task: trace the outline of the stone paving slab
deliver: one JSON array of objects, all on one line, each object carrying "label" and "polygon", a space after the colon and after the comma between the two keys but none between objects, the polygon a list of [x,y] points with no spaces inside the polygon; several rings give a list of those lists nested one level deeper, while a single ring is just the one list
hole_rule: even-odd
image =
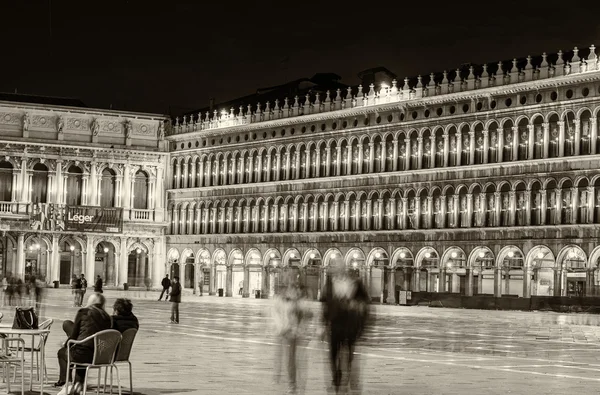
[{"label": "stone paving slab", "polygon": [[[600,383],[600,330],[598,316],[584,314],[566,315],[557,313],[440,309],[416,306],[387,306],[373,305],[374,320],[357,349],[357,355],[363,394],[405,394],[416,395],[439,394],[593,394]],[[181,325],[169,325],[170,303],[155,301],[156,296],[151,292],[132,299],[142,326],[132,352],[135,394],[282,394],[286,392],[286,382],[275,383],[277,340],[270,334],[270,300],[187,296],[181,306]],[[300,394],[327,394],[327,387],[330,380],[326,345],[316,336],[319,324],[317,319],[309,328],[299,351]],[[76,310],[71,304],[70,294],[61,290],[48,290],[43,315],[56,319],[47,346],[47,364],[51,382],[56,381],[58,372],[56,353],[64,337],[61,330],[62,320],[74,318]],[[0,310],[5,314],[4,322],[12,322],[12,308],[5,307]],[[106,291],[109,306],[121,293]],[[125,390],[129,384],[126,374],[122,381]],[[45,393],[54,394],[58,391],[51,387]],[[317,313],[320,305],[314,302],[313,307]],[[0,391],[6,391],[5,384],[0,383]]]}]

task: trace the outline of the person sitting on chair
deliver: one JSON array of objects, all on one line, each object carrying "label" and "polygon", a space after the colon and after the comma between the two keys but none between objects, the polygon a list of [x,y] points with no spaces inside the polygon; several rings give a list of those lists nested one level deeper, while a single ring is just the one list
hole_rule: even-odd
[{"label": "person sitting on chair", "polygon": [[[67,364],[67,344],[68,340],[82,340],[102,330],[111,329],[112,325],[111,318],[104,309],[106,299],[102,294],[92,293],[88,299],[86,307],[79,309],[77,313],[74,322],[68,320],[63,323],[63,329],[68,337],[67,342],[58,350],[59,374],[59,381],[54,386],[64,386],[57,395],[67,395],[67,388],[65,382],[70,374]],[[79,344],[71,346],[70,351],[72,361],[86,363],[91,363],[94,355],[94,345],[92,341],[85,344]],[[76,394],[80,392],[85,378],[85,369],[77,369],[75,380],[75,386],[73,390]]]},{"label": "person sitting on chair", "polygon": [[112,318],[112,329],[117,330],[122,333],[126,330],[132,328],[139,329],[139,323],[137,318],[132,312],[133,305],[129,299],[120,298],[115,301],[113,308],[114,312]]}]

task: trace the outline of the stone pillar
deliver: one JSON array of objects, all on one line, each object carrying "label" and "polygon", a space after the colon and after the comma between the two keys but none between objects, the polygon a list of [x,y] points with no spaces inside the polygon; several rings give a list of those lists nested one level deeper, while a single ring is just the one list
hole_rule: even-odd
[{"label": "stone pillar", "polygon": [[528,265],[524,265],[523,270],[523,298],[531,298],[531,278],[530,269],[526,266]]},{"label": "stone pillar", "polygon": [[587,189],[587,216],[586,223],[591,224],[594,222],[594,196],[595,192],[593,186],[588,186]]},{"label": "stone pillar", "polygon": [[396,284],[396,280],[395,276],[396,268],[394,267],[389,269],[389,274],[388,289],[388,293],[386,301],[387,304],[396,304],[395,293]]},{"label": "stone pillar", "polygon": [[575,119],[574,122],[575,126],[574,141],[573,140],[574,148],[574,155],[577,156],[580,154],[581,136],[581,123],[580,119]]},{"label": "stone pillar", "polygon": [[[571,210],[571,223],[573,224],[577,224],[577,222],[579,214],[579,208],[578,199],[579,201],[578,192],[578,188],[576,187],[572,187],[570,191],[566,192],[571,194],[571,207],[568,208]],[[575,140],[577,145],[578,143],[579,145],[579,140]],[[583,220],[580,222],[585,223]]]},{"label": "stone pillar", "polygon": [[[355,174],[362,174],[363,160],[363,155],[364,155],[362,142],[358,147],[358,153],[357,162],[356,167],[357,165],[357,170]],[[350,170],[347,174],[352,174],[351,171],[352,165],[354,161],[354,159],[349,155],[350,166]],[[368,169],[367,172],[369,172],[370,168],[370,163],[367,164]],[[352,149],[349,150],[352,151]]]},{"label": "stone pillar", "polygon": [[232,292],[233,286],[232,282],[233,280],[232,273],[232,269],[233,269],[231,265],[227,265],[226,268],[226,283],[225,296],[228,297],[232,297],[233,293]]},{"label": "stone pillar", "polygon": [[526,189],[525,194],[525,224],[528,226],[532,225],[531,224],[531,200],[532,202],[531,195],[531,191],[530,189]]},{"label": "stone pillar", "polygon": [[435,168],[436,148],[437,148],[436,145],[435,134],[434,134],[430,136],[430,143],[431,149],[429,153],[430,159],[430,164],[429,168]]},{"label": "stone pillar", "polygon": [[472,129],[468,132],[469,134],[469,164],[472,165],[475,163],[475,133]]},{"label": "stone pillar", "polygon": [[509,225],[511,226],[515,226],[516,220],[515,222],[516,212],[516,195],[515,191],[509,191]]},{"label": "stone pillar", "polygon": [[591,123],[590,128],[590,150],[591,154],[596,154],[596,146],[597,142],[598,130],[597,118],[595,117],[590,119]]},{"label": "stone pillar", "polygon": [[422,164],[423,152],[423,139],[422,137],[418,137],[417,140],[418,144],[417,155],[417,169],[421,169],[423,168]]},{"label": "stone pillar", "polygon": [[380,172],[385,172],[391,170],[387,168],[386,163],[387,147],[386,142],[387,141],[383,140],[380,143],[381,153],[379,158],[378,159],[380,163]]},{"label": "stone pillar", "polygon": [[534,137],[535,137],[534,125],[527,125],[528,133],[528,158],[529,160],[534,159],[534,155],[535,141]]},{"label": "stone pillar", "polygon": [[519,130],[518,126],[513,126],[512,129],[512,138],[513,136],[512,145],[512,160],[514,161],[518,160],[519,139]]},{"label": "stone pillar", "polygon": [[465,296],[473,296],[473,272],[471,268],[466,268],[466,285]]},{"label": "stone pillar", "polygon": [[548,158],[549,156],[549,148],[550,138],[549,127],[549,123],[546,122],[542,124],[543,130],[543,158]]},{"label": "stone pillar", "polygon": [[448,167],[449,149],[449,136],[445,131],[443,134],[444,145],[443,160],[443,167]]},{"label": "stone pillar", "polygon": [[319,147],[317,147],[315,151],[315,167],[313,177],[319,178],[321,176],[320,172],[321,168],[321,152]]},{"label": "stone pillar", "polygon": [[488,163],[489,147],[489,132],[488,130],[484,130],[482,131],[483,137],[483,146],[482,161],[483,165]]},{"label": "stone pillar", "polygon": [[438,281],[438,292],[446,292],[446,269],[445,269],[441,267],[439,268]]},{"label": "stone pillar", "polygon": [[503,162],[504,141],[504,132],[503,128],[499,128],[498,127],[497,132],[498,137],[496,151],[497,149],[497,162],[499,163]]},{"label": "stone pillar", "polygon": [[457,131],[456,136],[456,166],[461,166],[462,164],[462,133],[459,131]]},{"label": "stone pillar", "polygon": [[495,266],[494,271],[494,297],[500,297],[502,296],[502,292],[501,288],[502,284],[502,272],[500,268]]},{"label": "stone pillar", "polygon": [[[94,272],[95,274],[95,258],[94,237],[91,235],[87,235],[86,240],[86,248],[85,265],[85,269],[82,269],[82,273],[84,273],[88,279],[95,279]],[[106,281],[106,276],[105,279]]]},{"label": "stone pillar", "polygon": [[331,162],[331,149],[328,145],[325,149],[326,155],[326,160],[325,177],[329,177],[331,176],[330,172]]},{"label": "stone pillar", "polygon": [[24,279],[25,271],[25,250],[24,241],[25,233],[19,231],[17,241],[16,269],[16,273],[14,273],[18,278]]},{"label": "stone pillar", "polygon": [[249,291],[250,293],[249,286],[249,267],[246,265],[244,265],[244,269],[243,286],[242,296],[243,298],[247,298],[250,296]]},{"label": "stone pillar", "polygon": [[52,248],[51,252],[50,261],[51,262],[46,281],[48,284],[52,281],[60,281],[60,262],[59,239],[59,235],[53,232],[52,237]]},{"label": "stone pillar", "polygon": [[115,262],[115,264],[119,269],[117,275],[116,281],[118,286],[120,286],[124,283],[128,283],[128,262],[127,237],[121,237],[120,242],[121,240],[120,249],[120,262]]},{"label": "stone pillar", "polygon": [[213,263],[210,267],[209,278],[210,276],[209,283],[209,296],[215,295],[215,291],[216,271],[216,265],[213,261]]},{"label": "stone pillar", "polygon": [[501,219],[500,215],[501,211],[501,203],[502,205],[501,198],[501,192],[494,192],[495,204],[495,222],[496,226],[503,226],[500,220]]},{"label": "stone pillar", "polygon": [[404,140],[406,149],[405,152],[406,152],[405,163],[405,170],[412,170],[410,165],[411,159],[411,153],[410,138],[409,140],[408,138]]},{"label": "stone pillar", "polygon": [[558,151],[558,156],[560,157],[564,157],[565,136],[565,125],[564,121],[559,121],[557,123],[559,127],[559,132]]},{"label": "stone pillar", "polygon": [[341,174],[342,157],[341,152],[341,148],[343,148],[339,145],[337,146],[336,147],[336,176],[340,176]]},{"label": "stone pillar", "polygon": [[395,139],[392,141],[393,145],[393,157],[392,169],[393,171],[397,171],[398,169],[398,141],[399,140]]}]

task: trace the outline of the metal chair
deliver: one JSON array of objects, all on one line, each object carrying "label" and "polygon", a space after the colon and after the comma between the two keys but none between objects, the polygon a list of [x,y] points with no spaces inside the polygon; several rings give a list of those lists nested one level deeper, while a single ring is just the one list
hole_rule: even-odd
[{"label": "metal chair", "polygon": [[[0,362],[3,366],[3,378],[7,384],[7,391],[11,393],[10,385],[11,381],[10,376],[10,367],[14,365],[20,366],[21,370],[21,394],[24,395],[25,383],[24,384],[25,366],[25,342],[22,338],[14,337],[9,338],[3,338],[2,350],[0,353]],[[13,343],[18,343],[17,347],[8,345]],[[15,374],[16,376],[16,369]]]},{"label": "metal chair", "polygon": [[[32,347],[28,346],[25,347],[25,352],[29,352],[34,353],[36,358],[37,378],[39,381],[41,372],[40,369],[39,359],[41,354],[41,347],[46,344],[49,333],[40,334],[40,338],[37,344]],[[48,319],[41,323],[38,327],[40,329],[46,329],[50,330],[53,323],[53,319]],[[44,368],[44,377],[47,384],[47,367],[45,363]],[[13,347],[10,347],[10,350],[13,351]]]},{"label": "metal chair", "polygon": [[[99,369],[97,394],[100,386],[101,368],[106,368],[106,369],[116,367],[114,363],[117,350],[122,338],[121,334],[118,330],[108,329],[96,333],[81,340],[69,340],[67,343],[67,366],[72,372],[71,376],[74,386],[75,374],[75,368],[86,368],[85,377],[82,390],[84,395],[86,394],[87,388],[88,373],[90,369]],[[81,344],[93,341],[94,347],[94,353],[91,363],[72,362],[70,352],[72,345]],[[121,395],[121,387],[118,368],[117,369],[117,375],[118,393]],[[70,393],[68,380],[66,386],[66,392]],[[111,375],[111,389],[112,387],[112,373]]]},{"label": "metal chair", "polygon": [[[127,363],[129,366],[130,390],[130,394],[134,395],[133,394],[132,373],[132,365],[129,360],[133,344],[138,330],[134,328],[126,329],[122,334],[122,339],[117,351],[114,362],[115,367],[118,371],[118,366],[115,366],[119,363]],[[104,384],[104,388],[106,385],[108,370],[106,370],[105,373]],[[111,368],[111,376],[112,374],[112,366]],[[111,394],[112,392],[112,386],[111,388]]]}]

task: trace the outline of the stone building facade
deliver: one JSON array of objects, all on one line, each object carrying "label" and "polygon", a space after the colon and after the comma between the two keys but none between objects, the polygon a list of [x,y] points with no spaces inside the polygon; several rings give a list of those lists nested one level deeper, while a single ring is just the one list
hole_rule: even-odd
[{"label": "stone building facade", "polygon": [[600,166],[598,124],[600,113],[600,65],[593,46],[582,57],[579,51],[526,59],[443,74],[379,86],[362,87],[302,98],[297,97],[176,120],[169,136],[167,263],[185,279],[183,284],[214,295],[221,288],[227,296],[272,295],[284,273],[296,273],[316,299],[328,265],[345,264],[366,280],[372,297],[383,302],[397,303],[398,291],[460,293],[464,295],[528,296],[596,296],[599,282]]},{"label": "stone building facade", "polygon": [[[170,121],[161,115],[130,113],[55,105],[0,101],[0,265],[3,275],[14,275],[23,279],[34,274],[49,283],[69,284],[73,275],[84,273],[91,284],[95,275],[101,275],[106,285],[122,287],[124,283],[134,286],[159,285],[164,273],[165,251],[165,218],[164,179],[168,164],[168,154],[164,140],[165,123]],[[92,230],[87,222],[107,220],[111,223],[96,222]]]}]

